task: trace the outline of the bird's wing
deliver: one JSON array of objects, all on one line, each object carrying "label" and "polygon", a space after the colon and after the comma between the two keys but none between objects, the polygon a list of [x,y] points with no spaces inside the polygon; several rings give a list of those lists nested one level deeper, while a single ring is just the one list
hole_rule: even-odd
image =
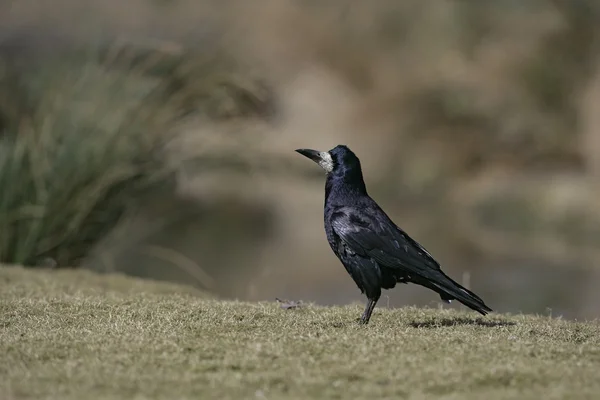
[{"label": "bird's wing", "polygon": [[422,285],[438,292],[444,301],[455,299],[484,315],[491,310],[476,294],[458,284],[442,272],[440,266],[426,250],[392,222],[383,211],[375,206],[368,206],[364,208],[350,207],[340,207],[332,212],[330,222],[333,231],[339,238],[343,247],[355,255],[354,259],[360,259],[360,265],[373,261],[381,267],[391,270],[394,278],[400,277],[404,280]]},{"label": "bird's wing", "polygon": [[364,210],[352,207],[341,207],[332,213],[331,220],[332,229],[348,249],[361,256],[374,259],[381,265],[391,269],[399,269],[405,271],[409,276],[414,275],[427,277],[428,272],[439,271],[441,266],[433,259],[430,253],[389,220],[381,211],[370,209]]}]

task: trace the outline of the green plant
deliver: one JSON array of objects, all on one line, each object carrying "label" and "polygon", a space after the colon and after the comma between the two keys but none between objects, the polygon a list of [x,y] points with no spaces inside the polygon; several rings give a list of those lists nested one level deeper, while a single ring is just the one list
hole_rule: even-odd
[{"label": "green plant", "polygon": [[98,58],[75,52],[67,56],[45,61],[42,67],[25,70],[18,76],[23,79],[20,86],[26,93],[25,98],[35,99],[29,113],[11,113],[16,107],[8,109],[4,131],[0,144],[0,262],[34,265],[47,258],[61,266],[77,265],[92,247],[114,227],[125,213],[150,190],[169,182],[170,172],[161,151],[172,136],[172,125],[178,118],[176,109],[166,106],[160,80],[148,78],[141,70],[115,70]]}]

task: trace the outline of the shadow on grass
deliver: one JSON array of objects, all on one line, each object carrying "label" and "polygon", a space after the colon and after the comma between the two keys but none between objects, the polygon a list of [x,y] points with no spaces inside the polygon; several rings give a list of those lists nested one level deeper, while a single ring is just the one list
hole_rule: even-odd
[{"label": "shadow on grass", "polygon": [[414,321],[409,323],[410,326],[416,328],[426,328],[430,329],[444,327],[451,327],[465,325],[473,325],[485,327],[496,327],[513,326],[517,324],[515,322],[500,320],[491,320],[480,318],[475,319],[475,318],[460,317],[458,318],[446,318],[420,322]]}]

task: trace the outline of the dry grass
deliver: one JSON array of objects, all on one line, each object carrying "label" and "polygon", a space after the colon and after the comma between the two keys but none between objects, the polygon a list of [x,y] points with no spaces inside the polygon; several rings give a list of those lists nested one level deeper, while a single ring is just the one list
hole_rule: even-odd
[{"label": "dry grass", "polygon": [[193,289],[111,276],[99,276],[83,271],[33,271],[15,267],[0,268],[0,353],[4,355],[0,368],[1,398],[93,399],[266,398],[331,398],[492,399],[511,398],[528,399],[595,398],[600,388],[600,325],[596,322],[570,322],[547,318],[522,315],[496,315],[483,319],[473,314],[418,308],[377,309],[371,324],[365,328],[354,323],[363,306],[280,308],[275,302],[247,303],[209,299]]}]

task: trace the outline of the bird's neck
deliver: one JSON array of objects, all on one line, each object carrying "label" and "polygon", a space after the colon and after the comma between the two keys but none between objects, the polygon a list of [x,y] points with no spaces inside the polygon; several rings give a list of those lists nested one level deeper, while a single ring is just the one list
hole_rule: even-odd
[{"label": "bird's neck", "polygon": [[327,175],[325,190],[325,195],[326,199],[329,198],[332,193],[351,193],[367,195],[367,190],[364,181],[361,169],[359,168],[346,168],[333,171]]}]

